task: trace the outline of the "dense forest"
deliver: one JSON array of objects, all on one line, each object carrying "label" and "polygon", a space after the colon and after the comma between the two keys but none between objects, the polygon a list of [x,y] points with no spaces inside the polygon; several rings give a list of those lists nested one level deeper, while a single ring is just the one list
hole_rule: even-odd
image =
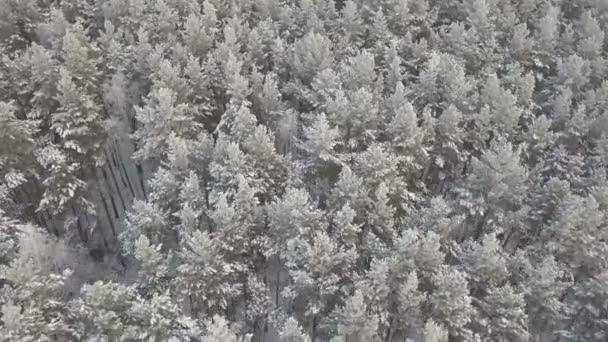
[{"label": "dense forest", "polygon": [[608,1],[597,0],[0,0],[0,341],[301,342],[483,342],[608,342],[608,36]]}]

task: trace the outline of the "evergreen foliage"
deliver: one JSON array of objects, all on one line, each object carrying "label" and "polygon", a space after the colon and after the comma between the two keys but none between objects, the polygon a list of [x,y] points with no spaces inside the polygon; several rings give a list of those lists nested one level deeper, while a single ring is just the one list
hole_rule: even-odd
[{"label": "evergreen foliage", "polygon": [[608,9],[604,1],[520,0],[297,0],[101,0],[97,1],[0,0],[0,341],[267,341],[314,342],[607,341],[608,337],[608,67],[607,49]]}]

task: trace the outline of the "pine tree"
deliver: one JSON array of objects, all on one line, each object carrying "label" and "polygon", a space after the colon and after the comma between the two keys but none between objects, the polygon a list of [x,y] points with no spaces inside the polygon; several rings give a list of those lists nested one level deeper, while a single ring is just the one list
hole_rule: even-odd
[{"label": "pine tree", "polygon": [[13,103],[0,102],[0,140],[3,147],[0,151],[0,173],[7,183],[3,187],[3,191],[9,191],[16,188],[26,182],[27,177],[31,176],[31,172],[28,168],[33,168],[35,162],[32,155],[34,148],[34,135],[36,131],[35,122],[23,120],[18,120],[15,115],[16,108]]},{"label": "pine tree", "polygon": [[525,292],[530,331],[541,334],[545,332],[548,326],[555,329],[562,320],[564,315],[565,303],[559,300],[569,285],[565,279],[565,275],[556,262],[553,257],[547,257],[542,263],[530,270],[528,278],[525,282],[524,290]]},{"label": "pine tree", "polygon": [[343,34],[347,43],[352,43],[357,42],[364,33],[365,29],[362,21],[358,5],[355,1],[350,0],[348,1],[344,1],[344,4],[340,14],[341,14],[340,22],[340,28],[344,31]]},{"label": "pine tree", "polygon": [[597,201],[592,197],[581,197],[573,195],[567,197],[559,207],[556,219],[547,233],[551,249],[555,251],[562,262],[566,263],[574,274],[590,275],[594,274],[604,267],[606,260],[602,251],[608,246],[603,242],[603,231],[599,229],[605,221],[603,213],[599,210]]},{"label": "pine tree", "polygon": [[280,336],[283,341],[290,342],[306,342],[311,341],[309,337],[303,333],[302,328],[298,324],[297,320],[291,317],[286,320],[285,324],[284,324],[280,333]]},{"label": "pine tree", "polygon": [[282,198],[276,198],[268,205],[268,216],[271,228],[270,232],[271,240],[266,252],[270,255],[278,255],[281,257],[289,257],[287,250],[290,240],[302,237],[306,237],[311,238],[323,228],[322,211],[315,208],[306,190],[302,189],[288,188]]},{"label": "pine tree", "polygon": [[308,154],[309,158],[310,168],[316,168],[320,167],[327,162],[340,163],[335,149],[338,144],[339,146],[339,140],[340,134],[337,129],[331,127],[325,114],[321,113],[315,117],[315,121],[310,126],[305,128],[304,133],[305,140],[301,144],[301,148]]},{"label": "pine tree", "polygon": [[231,300],[239,294],[240,284],[235,282],[235,272],[239,267],[224,259],[221,247],[207,232],[198,230],[189,235],[183,237],[182,245],[179,252],[180,264],[177,269],[177,274],[172,280],[177,291],[189,304],[190,309],[194,317],[211,317],[225,309],[229,306]]},{"label": "pine tree", "polygon": [[398,317],[397,322],[393,322],[395,330],[400,329],[406,332],[416,331],[417,325],[422,316],[421,311],[422,306],[426,301],[426,294],[419,290],[419,279],[415,272],[413,272],[408,275],[406,282],[398,289],[397,308]]},{"label": "pine tree", "polygon": [[214,342],[246,342],[251,339],[246,336],[242,336],[237,333],[234,328],[230,327],[228,322],[220,316],[215,315],[213,319],[208,322],[207,327],[207,332],[205,336],[205,341]]},{"label": "pine tree", "polygon": [[482,328],[481,336],[494,340],[526,341],[529,336],[527,329],[527,316],[525,312],[524,298],[522,294],[514,292],[510,285],[506,285],[496,288],[490,288],[487,295],[481,301],[479,308],[482,318],[481,322],[488,326]]},{"label": "pine tree", "polygon": [[67,282],[72,273],[68,261],[77,255],[72,255],[64,242],[49,235],[38,227],[28,224],[20,225],[15,237],[16,250],[8,264],[0,265],[0,277],[4,285],[0,290],[0,305],[2,312],[0,331],[6,340],[78,340],[81,333],[77,318],[67,302]]},{"label": "pine tree", "polygon": [[56,101],[57,85],[59,76],[58,69],[58,62],[53,56],[53,51],[47,49],[40,45],[33,43],[30,47],[21,57],[21,61],[29,71],[29,81],[27,86],[28,90],[27,93],[31,107],[31,112],[27,114],[28,118],[35,119],[49,120],[50,114],[57,105]]},{"label": "pine tree", "polygon": [[603,47],[605,35],[600,26],[596,18],[595,19],[590,11],[585,11],[581,17],[578,24],[580,27],[580,35],[582,39],[577,43],[577,50],[580,55],[585,58],[592,59],[597,58],[601,53]]},{"label": "pine tree", "polygon": [[382,239],[386,241],[393,241],[396,235],[394,224],[395,209],[391,205],[389,202],[388,192],[388,188],[384,182],[380,183],[380,184],[375,192],[374,200],[372,203],[372,207],[368,215],[368,223],[373,231]]},{"label": "pine tree", "polygon": [[446,330],[442,326],[438,325],[431,320],[430,320],[425,324],[424,333],[424,342],[443,342],[448,341],[448,335]]},{"label": "pine tree", "polygon": [[466,338],[470,336],[470,332],[466,326],[471,322],[474,311],[472,304],[472,300],[470,296],[466,279],[463,273],[445,267],[438,270],[436,274],[432,277],[434,289],[431,293],[429,300],[431,304],[433,316],[436,320],[446,327],[450,335]]},{"label": "pine tree", "polygon": [[62,274],[32,274],[26,279],[13,279],[10,273],[17,270],[9,270],[6,276],[15,286],[13,293],[3,294],[2,303],[2,325],[0,331],[6,340],[17,340],[21,341],[34,340],[54,340],[58,339],[69,340],[78,340],[80,335],[75,316],[69,309],[62,297],[62,291],[66,278],[71,274],[68,269]]},{"label": "pine tree", "polygon": [[177,306],[166,294],[153,296],[150,300],[145,300],[139,296],[134,288],[110,282],[97,282],[90,285],[84,285],[82,289],[82,298],[77,303],[79,317],[85,325],[85,337],[94,339],[105,338],[123,340],[142,339],[159,340],[170,339],[185,340],[196,335],[199,331],[194,321],[183,315]]},{"label": "pine tree", "polygon": [[282,156],[278,154],[275,148],[275,142],[269,130],[265,127],[260,125],[254,131],[247,141],[244,142],[244,149],[247,154],[248,162],[255,171],[256,184],[260,187],[260,192],[266,194],[267,200],[269,200],[271,196],[282,192],[288,177],[289,173],[287,160]]},{"label": "pine tree", "polygon": [[264,239],[264,233],[262,230],[262,209],[256,194],[256,189],[252,188],[243,177],[239,177],[238,191],[237,191],[230,203],[226,197],[222,195],[209,212],[209,217],[212,221],[215,233],[215,237],[220,245],[219,248],[223,252],[225,260],[233,265],[238,272],[246,273],[253,270],[258,267],[257,262],[259,257],[258,253],[261,252]]},{"label": "pine tree", "polygon": [[338,177],[338,179],[331,191],[328,202],[330,208],[337,211],[347,204],[354,210],[355,217],[355,221],[359,221],[362,220],[363,216],[367,211],[371,201],[369,196],[370,190],[363,183],[363,179],[353,172],[349,166],[343,166]]},{"label": "pine tree", "polygon": [[464,218],[462,215],[456,215],[454,212],[454,208],[443,198],[439,197],[435,197],[430,199],[428,206],[419,209],[411,213],[410,221],[406,221],[410,224],[417,227],[424,232],[433,232],[441,238],[445,242],[449,241],[450,236],[454,235]]},{"label": "pine tree", "polygon": [[99,48],[95,43],[90,41],[82,22],[78,21],[67,29],[63,38],[62,47],[62,56],[64,60],[63,66],[68,70],[74,79],[77,87],[81,87],[85,92],[91,95],[98,89],[98,85],[99,73],[98,69],[99,59]]},{"label": "pine tree", "polygon": [[[475,219],[476,229],[474,233],[476,238],[481,237],[483,231],[488,229],[489,220],[498,220],[516,210],[521,206],[526,188],[526,182],[528,175],[527,169],[521,164],[518,151],[513,151],[512,144],[502,139],[494,142],[486,152],[479,158],[473,158],[471,165],[471,170],[467,181],[470,185],[464,193],[461,203]],[[500,220],[495,223],[501,224]]]},{"label": "pine tree", "polygon": [[217,17],[215,8],[211,2],[205,1],[203,4],[203,14],[195,13],[191,13],[186,19],[184,24],[183,37],[184,42],[195,56],[204,56],[212,46],[216,34],[218,30],[216,26]]},{"label": "pine tree", "polygon": [[367,306],[361,292],[357,291],[349,298],[344,306],[339,312],[339,319],[337,327],[338,336],[343,339],[334,339],[331,341],[375,341],[379,340],[379,336],[376,335],[376,329],[378,322],[378,318],[367,313]]},{"label": "pine tree", "polygon": [[288,244],[288,255],[286,265],[292,282],[283,289],[283,295],[292,302],[295,314],[302,317],[307,326],[311,328],[314,336],[320,335],[317,331],[318,322],[329,314],[340,301],[342,294],[347,291],[352,284],[352,271],[357,255],[354,249],[346,249],[337,245],[326,233],[318,233],[309,241],[302,239],[291,240]]},{"label": "pine tree", "polygon": [[470,242],[465,244],[459,252],[459,258],[465,271],[470,279],[471,287],[473,293],[478,293],[484,289],[500,286],[505,282],[509,275],[507,267],[507,259],[495,234],[490,234],[483,237],[482,243],[476,242]]},{"label": "pine tree", "polygon": [[602,272],[585,281],[578,284],[575,289],[576,298],[574,303],[571,307],[574,311],[569,318],[566,328],[558,331],[559,336],[569,341],[600,340],[606,337],[606,319],[607,315],[606,308],[606,285],[607,277],[606,272]]},{"label": "pine tree", "polygon": [[433,52],[428,57],[426,65],[421,71],[417,79],[417,83],[414,88],[416,92],[416,97],[421,107],[429,105],[443,109],[448,107],[451,104],[461,111],[466,113],[470,111],[476,100],[473,91],[476,85],[473,79],[465,75],[465,69],[453,56],[446,54],[440,54]]},{"label": "pine tree", "polygon": [[60,145],[73,160],[83,163],[87,162],[90,163],[95,161],[95,157],[99,152],[103,135],[103,129],[100,110],[99,106],[95,104],[94,100],[90,96],[84,95],[73,80],[82,77],[73,74],[67,69],[60,69],[60,78],[58,86],[59,94],[57,98],[60,106],[58,112],[52,114],[52,122],[51,127],[61,139]]},{"label": "pine tree", "polygon": [[330,67],[333,62],[333,58],[332,45],[330,40],[320,33],[310,32],[304,36],[294,44],[293,67],[298,75],[304,83],[308,83],[320,72]]},{"label": "pine tree", "polygon": [[74,202],[80,202],[86,200],[80,196],[84,193],[87,184],[77,176],[81,166],[77,162],[72,161],[58,148],[54,146],[48,146],[41,151],[38,157],[39,163],[48,170],[50,174],[42,183],[45,188],[45,191],[37,209],[39,211],[47,211],[54,215],[62,214]]},{"label": "pine tree", "polygon": [[166,229],[167,225],[167,213],[160,209],[157,203],[135,200],[132,209],[127,215],[125,231],[121,235],[123,243],[123,248],[127,254],[133,254],[135,243],[141,236],[145,236],[151,244],[157,245],[163,242],[167,233]]},{"label": "pine tree", "polygon": [[367,146],[375,140],[380,122],[380,116],[374,95],[368,88],[360,88],[352,91],[341,91],[337,93],[336,97],[328,106],[328,120],[339,129],[344,145],[351,151]]},{"label": "pine tree", "polygon": [[133,135],[134,138],[138,140],[140,145],[139,149],[135,152],[134,157],[139,160],[144,160],[154,158],[160,158],[166,150],[167,139],[173,134],[183,138],[187,138],[193,134],[199,126],[195,121],[189,110],[188,105],[183,103],[176,103],[176,98],[177,94],[172,90],[168,88],[162,88],[152,92],[145,107],[136,107],[136,119],[141,125]]},{"label": "pine tree", "polygon": [[223,193],[230,198],[237,190],[239,177],[244,177],[247,182],[255,188],[259,188],[256,183],[252,169],[247,160],[247,157],[240,147],[238,143],[229,141],[229,138],[221,134],[216,141],[212,156],[211,162],[209,166],[211,184],[210,202],[216,201],[218,196]]},{"label": "pine tree", "polygon": [[374,56],[370,51],[362,51],[356,55],[348,58],[346,63],[342,66],[341,71],[342,80],[345,87],[350,90],[356,90],[365,87],[369,88],[373,87],[376,77],[376,68]]},{"label": "pine tree", "polygon": [[18,248],[18,238],[19,222],[7,216],[7,214],[2,210],[0,210],[0,247],[2,247],[0,250],[0,265],[7,265],[17,256]]},{"label": "pine tree", "polygon": [[[480,99],[482,106],[488,106],[489,118],[491,126],[497,128],[499,134],[510,135],[518,123],[521,115],[521,109],[517,107],[517,99],[509,90],[505,89],[501,86],[497,76],[493,74],[488,77],[480,95]],[[482,110],[481,116],[485,114]]]}]

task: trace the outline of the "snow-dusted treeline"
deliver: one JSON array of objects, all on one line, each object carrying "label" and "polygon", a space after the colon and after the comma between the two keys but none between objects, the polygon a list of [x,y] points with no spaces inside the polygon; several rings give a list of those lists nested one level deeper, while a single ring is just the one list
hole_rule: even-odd
[{"label": "snow-dusted treeline", "polygon": [[259,341],[318,342],[603,341],[608,341],[608,63],[607,52],[608,4],[597,0],[0,0],[0,341]]}]

